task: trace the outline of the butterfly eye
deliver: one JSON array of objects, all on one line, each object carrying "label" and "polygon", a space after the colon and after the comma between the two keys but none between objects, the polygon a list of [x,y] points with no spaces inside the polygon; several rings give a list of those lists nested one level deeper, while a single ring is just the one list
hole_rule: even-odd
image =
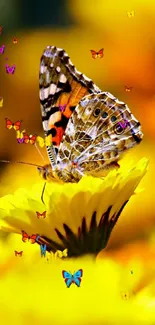
[{"label": "butterfly eye", "polygon": [[94,116],[97,117],[100,113],[100,108],[96,108],[94,112]]},{"label": "butterfly eye", "polygon": [[118,123],[117,123],[114,130],[117,135],[118,133],[118,135],[123,133],[124,132],[124,128]]},{"label": "butterfly eye", "polygon": [[107,118],[108,114],[107,112],[103,112],[102,117],[102,118],[106,119],[104,118]]},{"label": "butterfly eye", "polygon": [[115,123],[114,122],[118,119],[117,118],[116,116],[112,116],[111,118],[111,122]]}]

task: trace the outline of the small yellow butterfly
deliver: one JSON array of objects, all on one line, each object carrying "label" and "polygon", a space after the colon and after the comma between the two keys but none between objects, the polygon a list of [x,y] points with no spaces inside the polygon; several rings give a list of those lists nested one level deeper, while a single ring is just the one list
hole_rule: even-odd
[{"label": "small yellow butterfly", "polygon": [[54,254],[53,252],[49,253],[50,254],[50,258],[53,260],[54,259],[65,257],[69,256],[68,255],[68,249],[64,249],[64,251],[57,250]]},{"label": "small yellow butterfly", "polygon": [[55,252],[56,257],[62,258],[63,257],[67,257],[68,255],[68,249],[66,249],[62,251],[58,250]]},{"label": "small yellow butterfly", "polygon": [[128,11],[127,14],[129,18],[136,16],[135,15],[135,11],[133,9],[132,11]]},{"label": "small yellow butterfly", "polygon": [[24,133],[27,131],[24,130],[20,132],[20,130],[17,130],[16,133],[16,138],[19,139],[23,139],[24,135]]},{"label": "small yellow butterfly", "polygon": [[36,139],[40,147],[42,148],[46,145],[47,146],[51,146],[52,140],[52,135],[48,135],[47,137],[43,138],[39,136],[38,135]]}]

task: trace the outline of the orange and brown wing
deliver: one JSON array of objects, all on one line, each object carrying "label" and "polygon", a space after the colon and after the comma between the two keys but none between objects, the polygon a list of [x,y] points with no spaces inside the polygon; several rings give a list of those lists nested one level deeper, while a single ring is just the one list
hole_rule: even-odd
[{"label": "orange and brown wing", "polygon": [[[76,70],[75,66],[72,63],[67,53],[63,49],[57,48],[54,46],[48,46],[44,51],[41,58],[40,69],[39,81],[40,93],[40,101],[41,107],[43,128],[45,133],[46,138],[50,133],[52,136],[52,142],[56,150],[59,146],[62,140],[63,134],[64,134],[69,120],[76,106],[83,97],[90,93],[97,93],[101,91],[94,83],[80,72]],[[49,152],[48,150],[49,158],[51,158]]]},{"label": "orange and brown wing", "polygon": [[103,49],[100,49],[98,53],[98,57],[101,58],[103,57],[103,50],[105,49],[101,48]]},{"label": "orange and brown wing", "polygon": [[17,120],[19,121],[16,121],[13,125],[13,127],[16,131],[20,129],[21,123],[21,121]]},{"label": "orange and brown wing", "polygon": [[36,140],[36,136],[34,135],[33,135],[29,137],[30,141],[29,139],[30,143],[31,144],[35,144]]},{"label": "orange and brown wing", "polygon": [[29,239],[30,243],[33,244],[36,242],[36,239],[38,235],[36,234],[34,234],[30,236]]},{"label": "orange and brown wing", "polygon": [[24,231],[22,231],[22,240],[23,242],[27,242],[29,239],[29,238],[28,234]]},{"label": "orange and brown wing", "polygon": [[7,118],[5,118],[6,124],[6,128],[10,130],[13,126],[13,122]]},{"label": "orange and brown wing", "polygon": [[24,139],[24,143],[27,144],[30,142],[30,137],[26,134],[25,133],[23,137]]},{"label": "orange and brown wing", "polygon": [[90,50],[92,55],[92,58],[95,59],[97,58],[98,54],[99,53],[94,50]]}]

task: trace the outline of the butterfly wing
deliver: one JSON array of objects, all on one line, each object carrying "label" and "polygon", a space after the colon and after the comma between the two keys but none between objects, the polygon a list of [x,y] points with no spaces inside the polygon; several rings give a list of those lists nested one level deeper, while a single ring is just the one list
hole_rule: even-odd
[{"label": "butterfly wing", "polygon": [[72,274],[64,270],[62,271],[62,275],[65,280],[65,281],[67,288],[69,288],[73,281],[73,277]]},{"label": "butterfly wing", "polygon": [[98,57],[101,58],[103,57],[103,50],[105,49],[101,48],[103,49],[100,49],[98,53]]},{"label": "butterfly wing", "polygon": [[75,284],[79,287],[80,287],[81,279],[81,278],[83,275],[83,271],[84,270],[80,269],[78,271],[73,274],[73,279]]},{"label": "butterfly wing", "polygon": [[28,234],[24,231],[22,231],[22,240],[23,242],[27,242],[29,238]]},{"label": "butterfly wing", "polygon": [[13,126],[13,125],[12,121],[7,118],[5,119],[6,123],[6,128],[10,130]]},{"label": "butterfly wing", "polygon": [[13,127],[16,131],[20,129],[21,124],[21,120],[20,122],[19,120],[15,122],[13,126]]},{"label": "butterfly wing", "polygon": [[90,50],[91,54],[92,54],[92,58],[95,59],[97,58],[98,54],[96,51],[92,50]]},{"label": "butterfly wing", "polygon": [[29,240],[31,244],[34,244],[36,242],[36,238],[39,236],[36,234],[34,234],[30,236]]},{"label": "butterfly wing", "polygon": [[[72,63],[67,53],[62,49],[58,48],[54,46],[48,46],[44,51],[41,58],[40,69],[39,83],[40,89],[40,99],[42,118],[43,127],[45,135],[45,139],[50,133],[52,136],[52,142],[53,146],[47,146],[47,150],[51,164],[52,166],[55,162],[58,146],[59,147],[69,119],[76,106],[83,96],[89,93],[100,92],[100,90],[93,82],[78,71],[76,69]],[[60,107],[64,106],[63,113]]]},{"label": "butterfly wing", "polygon": [[28,135],[26,134],[25,133],[23,139],[24,137],[24,143],[27,144],[29,143],[30,139]]},{"label": "butterfly wing", "polygon": [[[97,172],[101,171],[111,164],[117,162],[122,152],[134,146],[141,141],[143,135],[141,131],[140,123],[135,118],[130,111],[126,104],[117,100],[112,94],[105,92],[100,94],[92,94],[87,96],[80,101],[72,115],[66,129],[65,135],[58,151],[57,162],[59,169],[59,175],[63,175],[63,179],[66,181],[72,181],[71,178],[73,175],[73,180],[75,181],[80,179],[79,175],[88,174],[94,175]],[[119,122],[124,122],[125,120],[129,122],[126,124],[126,128],[121,128]],[[72,162],[76,163],[77,167],[75,168],[72,167]]]},{"label": "butterfly wing", "polygon": [[30,144],[34,145],[36,141],[36,137],[37,136],[33,135],[29,137],[30,139]]},{"label": "butterfly wing", "polygon": [[43,148],[45,144],[45,140],[41,137],[39,136],[38,135],[36,139],[40,147]]}]

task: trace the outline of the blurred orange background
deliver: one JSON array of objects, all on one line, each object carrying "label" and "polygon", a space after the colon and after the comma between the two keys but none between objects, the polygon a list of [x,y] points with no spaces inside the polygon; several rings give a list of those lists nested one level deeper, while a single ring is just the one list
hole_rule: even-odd
[{"label": "blurred orange background", "polygon": [[[106,3],[101,0],[95,0],[46,1],[42,3],[40,0],[33,2],[33,9],[30,1],[27,1],[27,10],[25,0],[22,5],[17,5],[15,0],[10,0],[10,4],[4,5],[2,21],[3,31],[0,37],[0,45],[5,44],[5,53],[0,55],[0,97],[4,98],[4,103],[0,110],[0,159],[17,160],[44,165],[44,162],[34,146],[30,145],[19,145],[16,140],[15,131],[5,129],[5,117],[13,121],[22,120],[22,130],[25,129],[28,133],[43,136],[39,101],[38,80],[40,58],[44,49],[48,45],[53,45],[65,49],[76,68],[90,78],[104,91],[108,91],[127,104],[135,116],[141,123],[144,134],[144,138],[140,145],[130,151],[123,158],[123,163],[129,160],[138,161],[142,156],[150,159],[149,169],[139,187],[144,188],[143,192],[133,197],[124,210],[113,232],[107,248],[114,248],[134,240],[144,240],[153,235],[155,223],[155,189],[154,185],[155,173],[155,60],[155,1],[138,0],[132,1],[111,1]],[[30,187],[40,179],[35,167],[12,164],[0,164],[0,196],[11,193],[19,187]],[[104,58],[93,60],[90,51],[92,49],[97,51],[104,47]],[[16,72],[12,75],[6,74],[5,67],[6,62],[11,65],[16,64]],[[48,164],[48,160],[45,149],[40,150]],[[133,87],[131,92],[125,92],[125,86]],[[19,42],[14,45],[12,41],[15,36]]]}]

